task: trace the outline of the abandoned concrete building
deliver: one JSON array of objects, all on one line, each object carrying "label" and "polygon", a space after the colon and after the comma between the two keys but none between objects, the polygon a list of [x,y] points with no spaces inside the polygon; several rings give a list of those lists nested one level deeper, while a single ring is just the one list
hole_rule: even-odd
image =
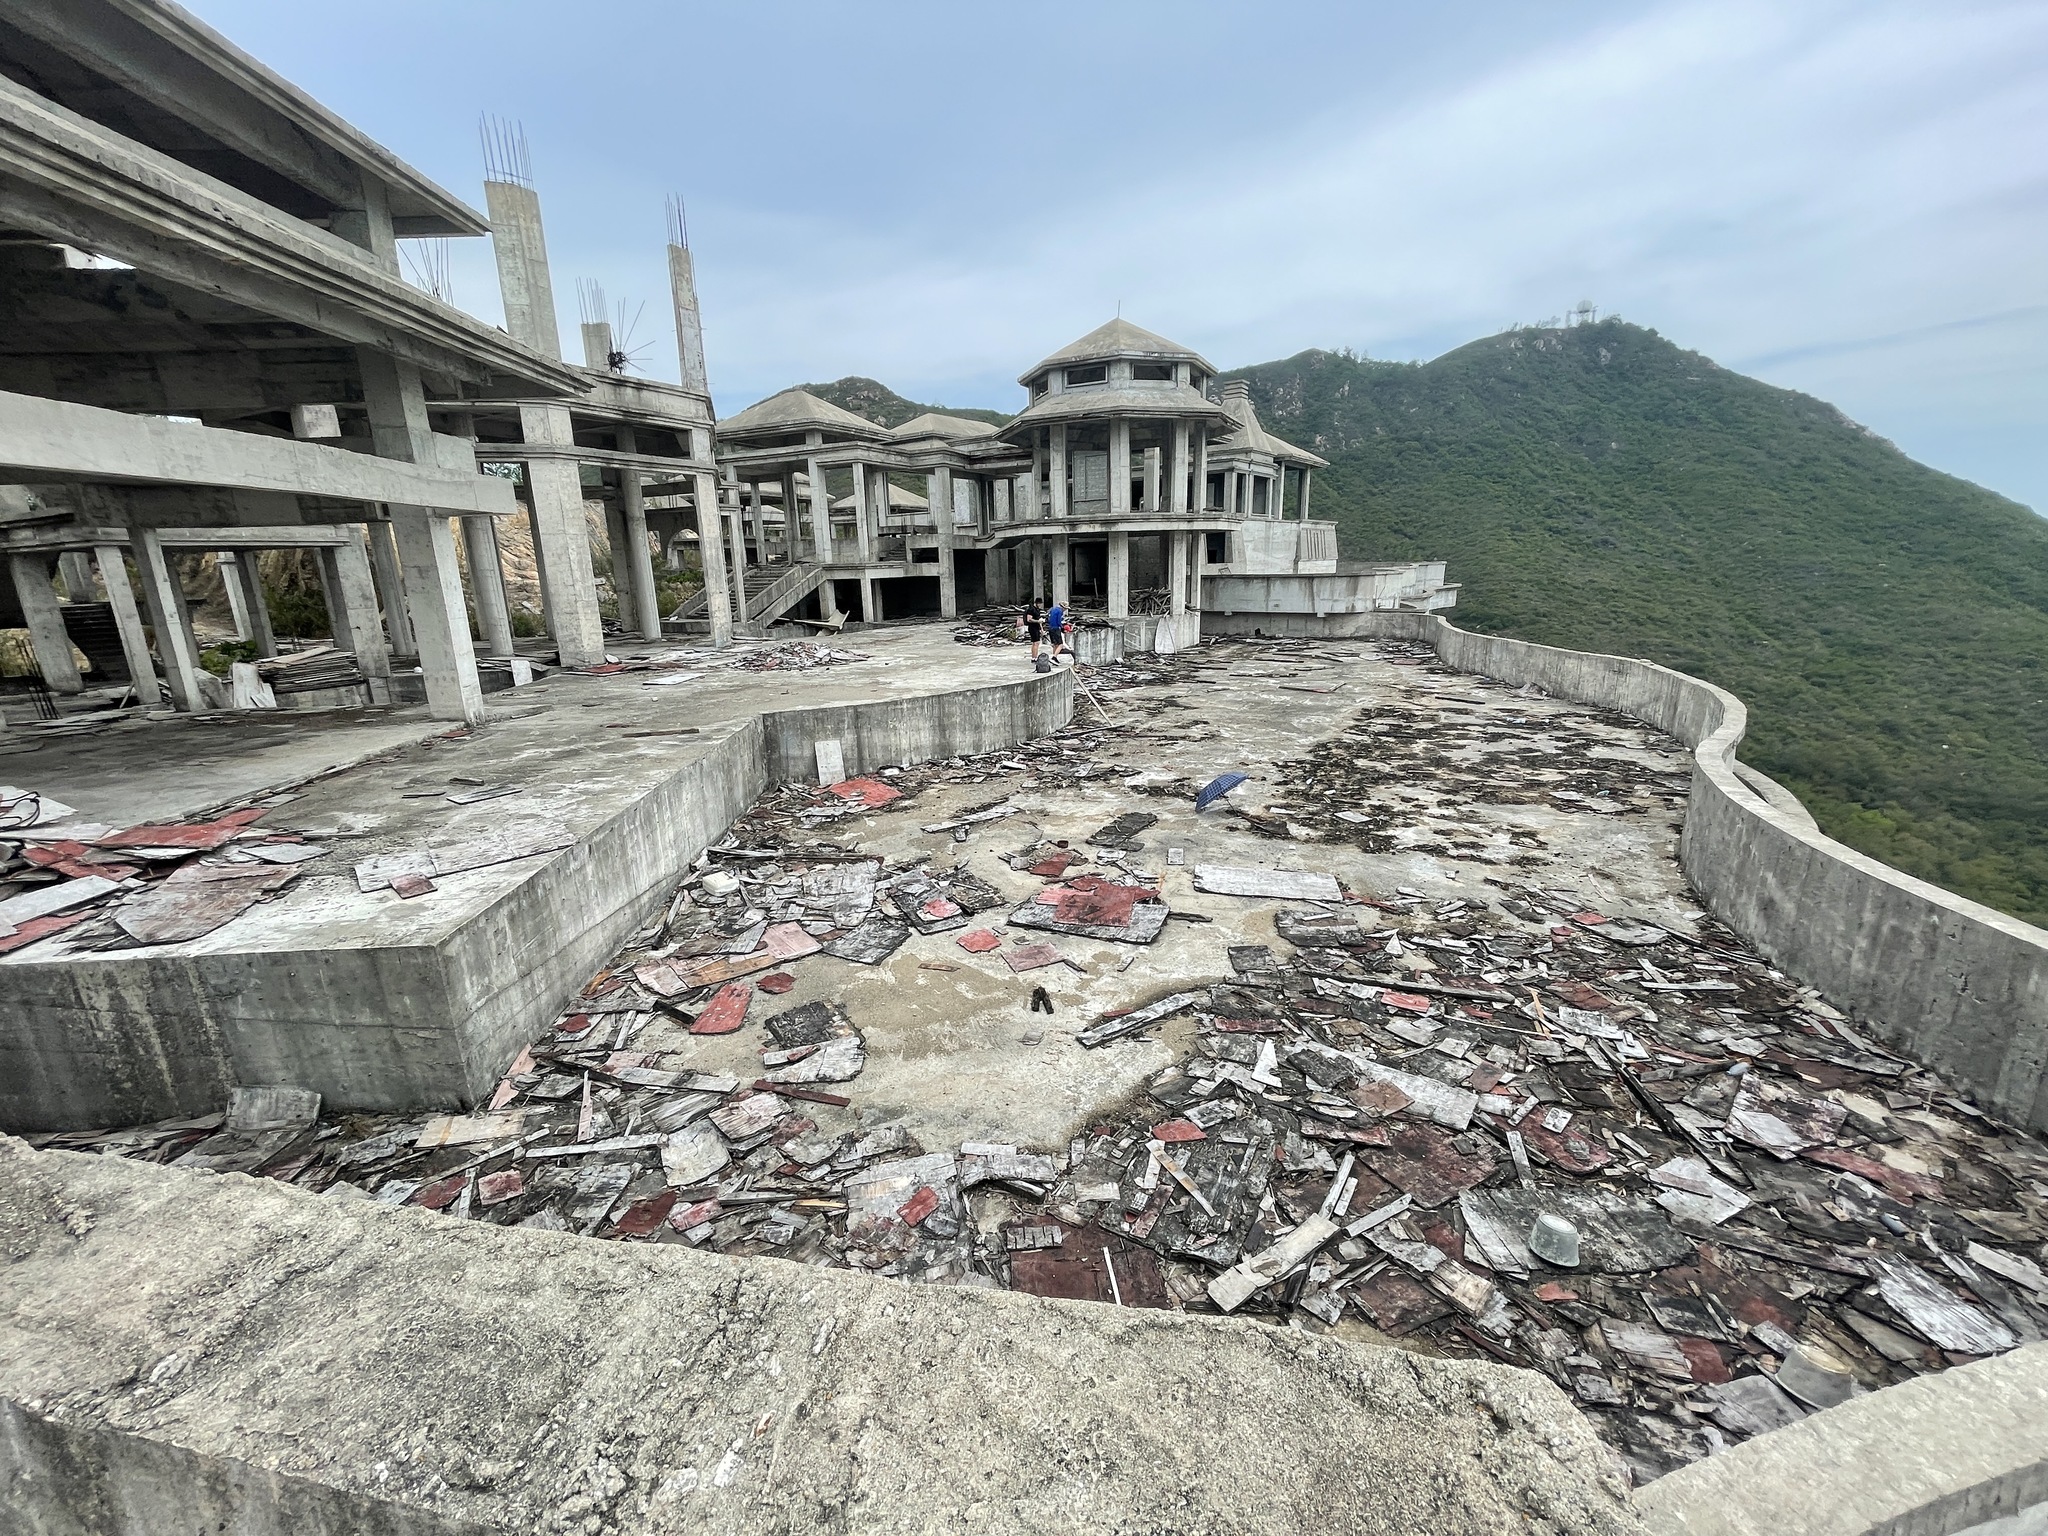
[{"label": "abandoned concrete building", "polygon": [[[2048,1506],[2048,934],[1853,854],[1739,758],[1741,701],[1667,668],[1461,631],[1443,564],[1348,561],[1312,507],[1319,456],[1268,431],[1247,390],[1194,351],[1118,318],[1036,363],[1004,420],[928,413],[890,429],[798,388],[716,420],[688,232],[672,208],[667,249],[679,384],[647,379],[588,288],[577,362],[565,359],[537,185],[518,129],[486,124],[481,215],[167,0],[0,4],[0,963],[0,1529],[46,1533],[799,1531],[2010,1532]],[[403,274],[402,241],[490,238],[506,322],[500,331]],[[1074,665],[1034,671],[1016,617],[1031,598],[1082,612]],[[284,564],[320,599],[280,619]]]}]

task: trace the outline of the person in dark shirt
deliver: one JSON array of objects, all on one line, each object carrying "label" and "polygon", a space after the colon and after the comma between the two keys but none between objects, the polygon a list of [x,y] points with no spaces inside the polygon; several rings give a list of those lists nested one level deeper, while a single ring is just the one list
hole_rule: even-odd
[{"label": "person in dark shirt", "polygon": [[1039,658],[1044,635],[1044,614],[1034,599],[1026,605],[1020,614],[1020,622],[1031,648],[1031,658],[1035,664]]}]

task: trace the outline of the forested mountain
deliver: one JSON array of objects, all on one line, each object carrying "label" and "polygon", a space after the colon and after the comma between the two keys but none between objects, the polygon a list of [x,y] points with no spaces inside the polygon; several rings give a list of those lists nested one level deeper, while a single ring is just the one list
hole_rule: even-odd
[{"label": "forested mountain", "polygon": [[1743,758],[1793,788],[1829,834],[1888,863],[2038,923],[2048,919],[2048,520],[2000,496],[1917,463],[1821,401],[1731,372],[1642,328],[1613,320],[1563,329],[1522,329],[1483,339],[1419,366],[1316,350],[1241,371],[1268,426],[1333,461],[1316,476],[1311,515],[1336,519],[1347,558],[1443,557],[1463,589],[1455,620],[1468,628],[1656,660],[1724,685],[1745,699],[1752,713]]},{"label": "forested mountain", "polygon": [[982,408],[961,408],[914,403],[897,394],[878,381],[860,376],[848,376],[827,384],[806,384],[799,387],[833,404],[885,427],[897,427],[927,412],[956,416],[1001,426],[1011,418],[1005,413]]}]

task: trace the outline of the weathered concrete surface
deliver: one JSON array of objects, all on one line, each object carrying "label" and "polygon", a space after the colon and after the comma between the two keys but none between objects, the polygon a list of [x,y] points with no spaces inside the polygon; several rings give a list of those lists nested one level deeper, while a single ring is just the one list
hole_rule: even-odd
[{"label": "weathered concrete surface", "polygon": [[[100,954],[74,952],[63,937],[0,958],[0,1124],[17,1130],[131,1122],[215,1109],[233,1084],[290,1082],[318,1090],[338,1109],[445,1104],[480,1093],[631,931],[667,900],[682,872],[778,774],[815,761],[816,732],[842,736],[848,771],[1030,740],[1067,720],[1072,682],[963,651],[943,628],[918,628],[862,640],[873,661],[801,673],[717,672],[671,687],[643,687],[641,673],[598,678],[561,675],[513,694],[475,734],[421,742],[321,779],[264,825],[303,830],[329,847],[283,895],[196,941]],[[438,877],[436,892],[414,900],[358,891],[352,868],[360,859],[424,845],[453,846],[522,828],[574,838],[563,851]],[[518,785],[519,794],[457,807],[441,794],[469,782]]]},{"label": "weathered concrete surface", "polygon": [[1666,1475],[1635,1494],[1646,1526],[1661,1536],[1943,1536],[2048,1501],[2048,1344],[2035,1344],[2005,1355],[1904,1383],[1850,1401]]},{"label": "weathered concrete surface", "polygon": [[1632,714],[1675,736],[1694,751],[1696,767],[1681,852],[1685,869],[1714,912],[1786,971],[1869,1023],[1889,1045],[1967,1088],[1982,1105],[2031,1130],[2048,1132],[2048,932],[1900,872],[1824,836],[1807,816],[1750,787],[1761,776],[1734,759],[1747,725],[1742,701],[1721,688],[1643,660],[1579,652],[1465,632],[1432,615],[1384,615],[1375,631],[1431,643],[1448,665]]},{"label": "weathered concrete surface", "polygon": [[[44,1421],[127,1436],[64,1459],[76,1482],[22,1477],[49,1431],[4,1443],[8,1529],[70,1531],[48,1508],[92,1508],[110,1468],[168,1445],[418,1511],[418,1523],[388,1529],[614,1532],[1179,1532],[1622,1533],[1638,1529],[1610,1456],[1559,1392],[1534,1373],[1364,1348],[1249,1323],[1040,1300],[1015,1293],[911,1287],[844,1272],[440,1221],[428,1213],[325,1199],[243,1176],[198,1176],[112,1159],[38,1152],[0,1141],[0,1394]],[[185,1509],[163,1508],[151,1530],[202,1528]],[[295,1529],[263,1516],[260,1500],[237,1531]],[[218,1473],[191,1494],[215,1499]]]},{"label": "weathered concrete surface", "polygon": [[[1083,698],[1063,740],[1005,750],[1008,771],[980,763],[966,781],[935,785],[885,811],[827,824],[831,839],[898,864],[923,854],[936,872],[962,867],[1009,898],[972,924],[1005,933],[1004,917],[1043,888],[1044,880],[1012,869],[999,855],[1043,839],[1065,840],[1085,856],[1087,836],[1128,811],[1157,815],[1129,865],[1155,876],[1172,909],[1198,921],[1172,920],[1149,946],[1038,932],[1073,963],[1013,974],[999,952],[966,953],[956,931],[913,935],[887,961],[870,967],[820,955],[791,968],[796,982],[775,1011],[822,999],[844,1006],[865,1034],[868,1056],[853,1109],[806,1108],[831,1135],[861,1123],[901,1124],[933,1148],[979,1140],[1058,1148],[1185,1053],[1194,1023],[1186,1017],[1108,1049],[1086,1050],[1072,1037],[1097,1017],[1230,976],[1229,945],[1275,945],[1275,916],[1288,903],[1201,893],[1191,879],[1197,863],[1326,871],[1352,891],[1387,896],[1404,885],[1434,900],[1463,899],[1483,906],[1499,894],[1490,877],[1574,890],[1586,906],[1688,932],[1699,913],[1676,860],[1684,800],[1641,792],[1624,815],[1569,814],[1548,803],[1497,803],[1453,782],[1377,780],[1371,798],[1400,812],[1387,852],[1367,852],[1351,841],[1264,838],[1220,809],[1197,814],[1189,791],[1147,794],[1147,786],[1202,782],[1233,767],[1252,776],[1231,798],[1248,809],[1299,801],[1276,766],[1344,736],[1363,716],[1387,730],[1447,740],[1453,720],[1472,743],[1448,748],[1448,757],[1506,779],[1583,758],[1625,759],[1684,780],[1690,761],[1674,741],[1559,699],[1521,699],[1500,688],[1475,692],[1468,679],[1391,664],[1363,645],[1333,645],[1321,656],[1274,659],[1250,645],[1204,654],[1202,672],[1106,692],[1080,676],[1103,709]],[[743,1033],[688,1038],[670,1065],[708,1073],[757,1074],[759,1040]],[[972,826],[966,843],[921,829],[1006,799],[1015,813]],[[1095,771],[1078,784],[1048,774],[1069,743],[1100,740],[1074,757]],[[1044,985],[1059,1011],[1050,1017],[1029,1011],[1030,990]],[[1379,755],[1363,740],[1347,750]]]}]

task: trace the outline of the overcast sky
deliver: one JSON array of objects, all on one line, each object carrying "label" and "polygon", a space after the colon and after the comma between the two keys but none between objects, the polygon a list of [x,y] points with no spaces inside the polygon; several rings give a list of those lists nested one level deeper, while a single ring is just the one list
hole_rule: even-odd
[{"label": "overcast sky", "polygon": [[[1584,298],[1742,371],[1824,397],[1923,460],[2048,511],[2048,4],[2034,3],[1706,3],[1225,4],[1112,0],[1003,5],[650,0],[353,0],[345,9],[271,0],[188,0],[205,20],[480,208],[479,114],[519,119],[533,148],[565,337],[575,336],[577,277],[638,308],[647,373],[676,376],[662,253],[666,193],[687,199],[714,389],[726,413],[791,383],[865,373],[916,399],[1018,409],[1017,373],[1117,310],[1232,367],[1326,346],[1422,360],[1514,322],[1542,321]],[[456,301],[495,323],[501,314],[486,242],[453,242]]]}]

